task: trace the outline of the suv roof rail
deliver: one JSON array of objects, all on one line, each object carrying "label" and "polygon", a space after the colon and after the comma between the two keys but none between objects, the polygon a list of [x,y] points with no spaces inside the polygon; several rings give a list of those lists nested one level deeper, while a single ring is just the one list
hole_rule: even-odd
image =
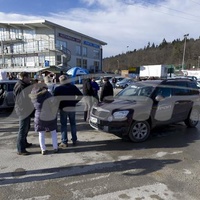
[{"label": "suv roof rail", "polygon": [[182,80],[186,80],[195,81],[197,80],[191,77],[172,77],[174,78],[170,78],[166,79],[166,81],[173,80],[178,80],[176,79]]}]

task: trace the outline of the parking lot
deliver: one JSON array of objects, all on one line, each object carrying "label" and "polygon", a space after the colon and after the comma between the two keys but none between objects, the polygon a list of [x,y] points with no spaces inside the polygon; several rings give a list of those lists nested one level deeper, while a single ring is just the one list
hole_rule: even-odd
[{"label": "parking lot", "polygon": [[[30,200],[31,199],[44,200],[48,199],[52,200],[56,199],[60,200],[67,199],[95,199],[99,200],[106,199],[132,199],[137,200],[141,199],[156,200],[198,200],[200,193],[199,189],[200,179],[200,133],[199,135],[200,125],[197,128],[191,129],[186,128],[182,123],[156,129],[148,140],[142,143],[133,143],[129,141],[124,141],[116,136],[93,130],[90,126],[83,121],[83,112],[77,112],[77,124],[79,144],[75,147],[69,143],[69,147],[65,149],[61,149],[58,154],[53,154],[51,144],[51,137],[47,133],[46,142],[49,151],[47,155],[41,155],[38,140],[38,134],[33,131],[33,121],[29,135],[28,140],[34,144],[29,150],[32,154],[28,156],[18,156],[16,153],[16,140],[18,128],[18,121],[14,116],[7,118],[10,113],[0,113],[0,130],[0,167],[1,171],[0,176],[0,199]],[[58,132],[58,137],[60,140],[60,132]]]}]

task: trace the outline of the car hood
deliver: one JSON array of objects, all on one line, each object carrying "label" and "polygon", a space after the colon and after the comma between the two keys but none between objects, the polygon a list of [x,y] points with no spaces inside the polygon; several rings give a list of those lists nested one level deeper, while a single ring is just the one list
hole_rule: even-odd
[{"label": "car hood", "polygon": [[117,110],[134,109],[151,109],[152,105],[152,101],[151,99],[146,97],[141,97],[143,98],[138,97],[133,100],[129,100],[116,98],[112,101],[110,102],[105,102],[99,103],[98,107],[102,109],[110,111]]}]

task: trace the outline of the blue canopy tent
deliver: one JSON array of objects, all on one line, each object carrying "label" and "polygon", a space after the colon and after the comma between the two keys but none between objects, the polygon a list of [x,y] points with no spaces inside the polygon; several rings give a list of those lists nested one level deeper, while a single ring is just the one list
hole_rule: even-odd
[{"label": "blue canopy tent", "polygon": [[75,83],[76,78],[78,77],[79,83],[83,82],[82,81],[81,79],[82,75],[86,75],[89,74],[89,71],[86,69],[79,67],[74,67],[70,69],[65,73],[70,76],[71,76],[73,81],[71,82]]}]

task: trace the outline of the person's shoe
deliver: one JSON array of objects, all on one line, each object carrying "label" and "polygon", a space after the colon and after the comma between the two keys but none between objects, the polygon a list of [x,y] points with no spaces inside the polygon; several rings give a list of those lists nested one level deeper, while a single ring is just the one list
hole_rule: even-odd
[{"label": "person's shoe", "polygon": [[26,143],[26,148],[28,148],[32,146],[34,144],[30,143]]},{"label": "person's shoe", "polygon": [[54,149],[54,153],[58,153],[59,151],[59,149]]},{"label": "person's shoe", "polygon": [[76,146],[77,145],[77,141],[75,141],[74,143],[73,141],[73,146]]},{"label": "person's shoe", "polygon": [[68,145],[66,142],[66,144],[62,142],[57,145],[61,148],[65,148],[69,146]]},{"label": "person's shoe", "polygon": [[16,153],[19,155],[25,155],[23,156],[27,155],[30,155],[30,152],[29,152],[25,150],[26,151],[18,152]]},{"label": "person's shoe", "polygon": [[43,155],[46,155],[47,153],[46,149],[45,151],[41,151],[42,156]]}]

